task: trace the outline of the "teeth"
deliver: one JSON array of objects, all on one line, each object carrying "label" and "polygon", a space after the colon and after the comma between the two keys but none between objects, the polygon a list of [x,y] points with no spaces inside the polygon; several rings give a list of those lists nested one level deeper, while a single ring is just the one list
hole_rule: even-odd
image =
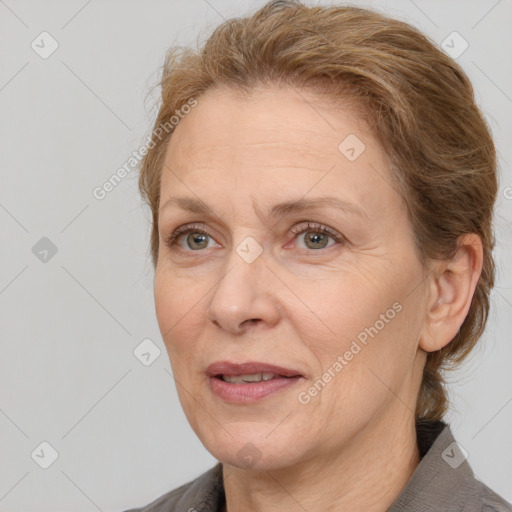
[{"label": "teeth", "polygon": [[234,383],[251,382],[255,382],[266,381],[271,380],[275,375],[271,373],[258,373],[256,374],[240,375],[236,376],[222,375],[222,379],[227,382]]}]

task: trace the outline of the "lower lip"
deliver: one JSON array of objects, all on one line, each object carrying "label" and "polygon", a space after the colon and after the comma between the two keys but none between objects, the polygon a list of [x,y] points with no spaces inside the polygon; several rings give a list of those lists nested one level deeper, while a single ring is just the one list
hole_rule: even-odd
[{"label": "lower lip", "polygon": [[270,380],[251,383],[230,383],[215,377],[210,377],[210,386],[213,393],[224,401],[231,403],[250,403],[261,399],[269,395],[287,389],[303,378],[299,376],[297,377],[284,377],[274,378]]}]

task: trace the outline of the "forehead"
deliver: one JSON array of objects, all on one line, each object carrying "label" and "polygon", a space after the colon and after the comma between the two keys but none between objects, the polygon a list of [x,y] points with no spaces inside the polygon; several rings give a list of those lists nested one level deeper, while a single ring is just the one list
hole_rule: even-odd
[{"label": "forehead", "polygon": [[215,155],[246,160],[249,156],[258,158],[260,162],[271,161],[276,165],[302,164],[308,161],[318,161],[320,167],[338,155],[340,142],[351,133],[357,133],[360,139],[367,139],[371,137],[363,123],[350,111],[349,104],[336,104],[310,92],[302,91],[290,87],[276,88],[259,88],[244,96],[230,88],[218,88],[208,91],[198,99],[198,105],[181,120],[171,138],[169,146],[172,153],[171,158],[187,167],[204,162]]},{"label": "forehead", "polygon": [[[171,137],[162,171],[161,189],[161,204],[167,201],[169,196],[199,193],[201,198],[214,195],[230,202],[256,197],[300,197],[310,191],[320,193],[338,191],[338,195],[361,203],[373,202],[375,207],[390,199],[385,196],[397,194],[395,190],[385,191],[378,198],[375,190],[389,185],[392,181],[386,168],[384,151],[349,104],[334,103],[312,93],[290,88],[260,88],[247,97],[227,88],[214,89],[199,98],[197,105],[180,122]],[[347,140],[356,142],[356,151],[362,151],[356,159],[349,159],[345,153]]]}]

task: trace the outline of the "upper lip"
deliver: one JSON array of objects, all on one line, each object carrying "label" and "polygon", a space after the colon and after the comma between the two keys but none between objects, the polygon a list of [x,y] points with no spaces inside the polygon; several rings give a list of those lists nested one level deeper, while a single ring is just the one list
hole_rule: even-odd
[{"label": "upper lip", "polygon": [[287,377],[298,376],[302,376],[300,372],[296,370],[262,362],[252,362],[238,363],[227,361],[218,361],[211,364],[207,367],[206,372],[209,377],[214,377],[224,375],[233,376],[246,375],[260,373],[270,373]]}]

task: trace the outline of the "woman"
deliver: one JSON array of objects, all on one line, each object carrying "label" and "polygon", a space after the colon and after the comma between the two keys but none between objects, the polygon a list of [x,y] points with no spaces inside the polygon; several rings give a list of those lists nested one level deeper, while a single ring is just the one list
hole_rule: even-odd
[{"label": "woman", "polygon": [[219,463],[193,481],[170,492],[137,511],[407,511],[512,511],[512,506],[476,478],[443,418],[448,406],[441,370],[464,359],[484,331],[494,279],[492,214],[497,190],[495,149],[487,126],[474,100],[472,86],[460,67],[413,27],[374,12],[353,7],[307,7],[293,1],[270,2],[249,18],[229,20],[219,26],[199,52],[170,50],[164,67],[161,104],[150,146],[141,165],[140,188],[153,213],[151,247],[155,273],[154,289],[157,319],[166,346],[183,409],[194,432]]}]

